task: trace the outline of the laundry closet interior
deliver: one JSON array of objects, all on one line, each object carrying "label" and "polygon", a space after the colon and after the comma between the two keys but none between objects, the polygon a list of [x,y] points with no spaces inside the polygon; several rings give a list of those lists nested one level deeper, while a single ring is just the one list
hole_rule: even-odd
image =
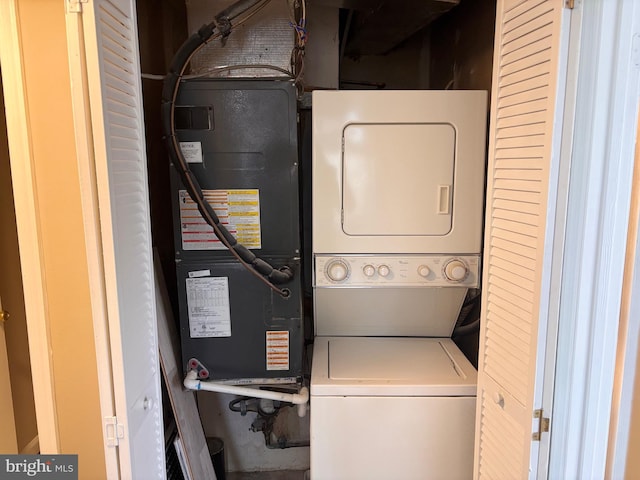
[{"label": "laundry closet interior", "polygon": [[[2,72],[18,242],[21,255],[29,347],[39,436],[20,431],[19,444],[49,452],[77,451],[99,471],[103,458],[108,477],[213,478],[231,479],[536,478],[572,468],[601,471],[626,451],[624,408],[617,421],[609,412],[629,403],[630,344],[622,337],[632,326],[610,320],[619,313],[633,138],[637,123],[629,107],[637,79],[626,35],[635,28],[635,3],[621,2],[611,9],[596,4],[547,0],[446,0],[393,2],[382,0],[164,0],[69,0],[58,9],[12,0],[2,5]],[[68,417],[90,411],[82,436],[66,429]],[[82,397],[64,394],[73,375],[86,378]],[[12,299],[3,291],[2,306],[16,313]],[[57,228],[61,212],[74,236]],[[43,56],[42,35],[50,40],[49,56]],[[68,342],[88,347],[77,353]],[[591,435],[609,427],[610,436]]]},{"label": "laundry closet interior", "polygon": [[[163,76],[186,38],[234,2],[180,1],[151,2],[139,0],[137,8],[153,244],[157,248],[181,340],[183,369],[195,366],[202,381],[219,381],[295,392],[303,385],[311,389],[309,411],[301,418],[289,404],[210,392],[196,393],[204,434],[222,440],[227,472],[285,471],[295,479],[311,468],[311,478],[422,478],[430,469],[432,477],[469,478],[473,463],[486,156],[495,27],[495,1],[390,2],[309,0],[303,3],[272,0],[223,39],[214,39],[192,57],[174,104],[175,130],[187,166],[195,176],[203,194],[241,244],[276,268],[292,267],[294,281],[281,284],[292,295],[284,300],[247,271],[208,229],[176,166],[170,166],[163,120]],[[227,299],[213,306],[212,290]],[[294,57],[303,46],[303,60]]]}]

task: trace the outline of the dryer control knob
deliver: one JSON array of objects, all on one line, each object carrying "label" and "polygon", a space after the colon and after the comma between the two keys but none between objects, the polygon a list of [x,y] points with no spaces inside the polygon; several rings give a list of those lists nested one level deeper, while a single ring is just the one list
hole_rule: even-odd
[{"label": "dryer control knob", "polygon": [[326,273],[330,280],[337,282],[343,281],[348,277],[349,273],[349,269],[347,264],[340,260],[333,260],[327,265],[326,269]]},{"label": "dryer control knob", "polygon": [[420,265],[417,270],[419,275],[426,278],[430,273],[431,272],[430,268],[426,265]]},{"label": "dryer control knob", "polygon": [[374,266],[370,264],[368,264],[363,267],[363,272],[366,277],[373,277],[375,274],[376,270]]},{"label": "dryer control knob", "polygon": [[390,267],[386,265],[383,264],[378,267],[378,271],[379,275],[383,277],[387,277],[390,273]]},{"label": "dryer control knob", "polygon": [[452,259],[445,265],[444,270],[444,274],[448,281],[459,282],[463,281],[466,277],[468,273],[468,268],[464,262],[460,260],[456,259]]}]

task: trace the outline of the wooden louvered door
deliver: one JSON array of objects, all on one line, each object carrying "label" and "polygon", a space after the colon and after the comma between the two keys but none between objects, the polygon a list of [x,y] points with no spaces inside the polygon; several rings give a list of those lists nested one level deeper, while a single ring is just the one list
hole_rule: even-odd
[{"label": "wooden louvered door", "polygon": [[543,362],[545,340],[539,341],[539,333],[545,331],[545,305],[549,259],[554,218],[553,165],[556,157],[558,105],[562,105],[561,71],[566,67],[566,53],[560,48],[563,29],[568,28],[562,0],[498,0],[497,9],[490,133],[484,257],[482,322],[479,359],[478,400],[476,426],[475,479],[523,479],[536,477],[538,445],[532,442],[532,432],[539,422],[532,417],[541,382],[536,385]]},{"label": "wooden louvered door", "polygon": [[[89,0],[69,4],[68,15],[81,14],[81,23],[67,19],[69,45],[78,53],[70,55],[70,68],[75,81],[74,104],[79,161],[85,176],[83,187],[94,192],[82,192],[89,260],[92,271],[92,299],[96,332],[106,332],[106,339],[97,339],[101,386],[101,406],[103,414],[108,476],[126,479],[165,479],[164,437],[156,317],[156,310],[145,139],[135,4],[134,0]],[[110,380],[111,390],[108,395],[102,394],[110,388],[104,384]],[[93,157],[93,164],[85,157]]]}]

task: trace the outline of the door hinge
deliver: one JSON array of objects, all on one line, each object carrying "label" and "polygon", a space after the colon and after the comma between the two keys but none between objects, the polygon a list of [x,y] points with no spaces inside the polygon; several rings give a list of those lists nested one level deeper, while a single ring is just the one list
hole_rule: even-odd
[{"label": "door hinge", "polygon": [[575,0],[565,0],[565,8],[572,9],[574,9],[575,4]]},{"label": "door hinge", "polygon": [[542,433],[549,432],[550,422],[550,418],[543,416],[543,409],[538,409],[533,411],[533,418],[538,420],[538,430],[532,433],[532,439],[535,441],[540,441]]},{"label": "door hinge", "polygon": [[105,423],[105,430],[107,446],[115,447],[119,445],[120,440],[124,438],[124,424],[119,423],[116,416],[110,416],[104,417]]},{"label": "door hinge", "polygon": [[67,13],[82,13],[82,4],[84,3],[88,3],[89,0],[67,0],[66,4],[67,6]]}]

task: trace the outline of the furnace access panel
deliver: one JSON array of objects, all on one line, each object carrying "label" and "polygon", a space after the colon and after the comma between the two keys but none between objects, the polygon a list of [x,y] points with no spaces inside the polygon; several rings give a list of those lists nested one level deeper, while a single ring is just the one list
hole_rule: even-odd
[{"label": "furnace access panel", "polygon": [[303,334],[301,284],[296,90],[292,82],[284,81],[203,79],[184,82],[180,89],[175,112],[177,134],[183,154],[203,190],[204,196],[214,209],[221,221],[239,242],[276,268],[287,265],[295,271],[294,280],[281,286],[291,293],[284,299],[256,278],[234,259],[203,219],[182,184],[176,171],[172,170],[172,198],[183,366],[186,372],[194,360],[200,363],[212,379],[226,379],[240,383],[268,381],[289,382],[302,375]]}]

